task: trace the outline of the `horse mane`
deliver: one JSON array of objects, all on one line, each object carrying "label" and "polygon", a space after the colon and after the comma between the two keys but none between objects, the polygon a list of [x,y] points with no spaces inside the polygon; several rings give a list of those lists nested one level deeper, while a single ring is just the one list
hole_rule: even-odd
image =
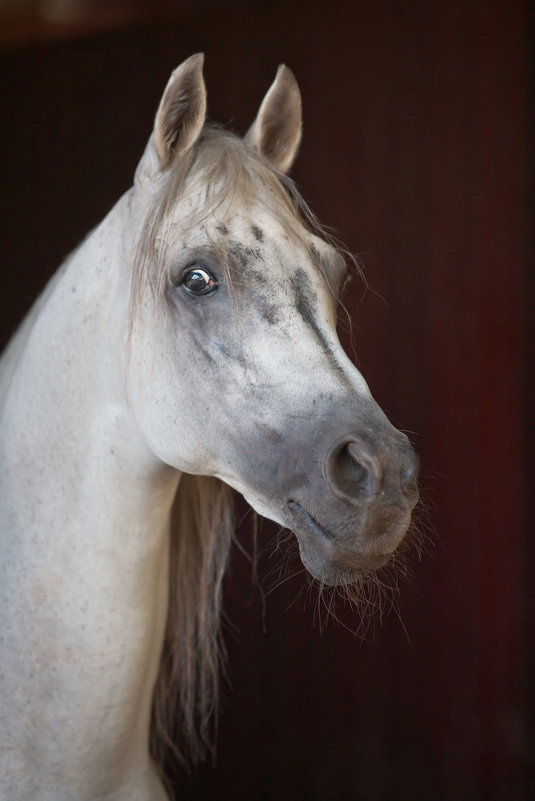
[{"label": "horse mane", "polygon": [[[233,533],[233,491],[219,479],[182,474],[172,513],[168,617],[159,674],[154,691],[150,741],[151,753],[164,777],[177,763],[187,768],[211,754],[217,720],[219,669],[224,651],[219,631],[223,581]],[[130,318],[130,331],[146,290],[151,290],[156,310],[158,299],[164,296],[168,284],[166,244],[174,241],[172,228],[179,223],[181,235],[186,237],[213,214],[222,220],[235,199],[243,203],[258,201],[281,223],[285,232],[309,248],[302,235],[303,226],[335,246],[335,240],[326,233],[304,201],[292,180],[280,173],[236,136],[220,128],[207,126],[190,151],[173,163],[162,176],[163,191],[155,197],[139,236],[133,265]],[[204,195],[201,212],[176,221],[173,212],[185,188],[196,182]],[[214,243],[231,286],[234,269],[231,256],[221,245]],[[317,263],[319,254],[310,246],[310,258]]]},{"label": "horse mane", "polygon": [[203,759],[213,751],[213,736],[217,718],[219,666],[225,653],[219,628],[222,597],[222,585],[234,528],[232,490],[217,478],[182,474],[173,506],[169,574],[169,605],[162,657],[154,694],[150,745],[153,758],[163,771],[176,761],[186,768]]}]

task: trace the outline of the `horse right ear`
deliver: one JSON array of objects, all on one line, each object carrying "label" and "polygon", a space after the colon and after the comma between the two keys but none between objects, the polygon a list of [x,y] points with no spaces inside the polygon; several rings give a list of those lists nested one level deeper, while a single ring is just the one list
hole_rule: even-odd
[{"label": "horse right ear", "polygon": [[154,127],[154,145],[161,167],[166,168],[175,157],[183,154],[195,143],[204,125],[206,114],[206,90],[202,72],[204,55],[200,53],[189,57],[173,72],[164,92],[156,115]]},{"label": "horse right ear", "polygon": [[155,119],[153,132],[146,150],[136,172],[137,177],[168,167],[174,159],[186,153],[198,139],[204,124],[206,115],[206,90],[202,71],[205,54],[199,53],[188,58],[172,73],[161,99]]}]

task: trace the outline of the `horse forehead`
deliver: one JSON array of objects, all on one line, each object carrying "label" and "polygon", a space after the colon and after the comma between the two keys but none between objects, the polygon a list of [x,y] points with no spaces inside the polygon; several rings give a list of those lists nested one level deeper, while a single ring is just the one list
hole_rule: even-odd
[{"label": "horse forehead", "polygon": [[320,276],[324,266],[329,264],[336,253],[331,246],[310,232],[302,225],[294,220],[287,227],[270,213],[253,207],[250,211],[239,211],[229,216],[223,221],[217,221],[214,227],[221,245],[229,251],[238,268],[247,271],[251,266],[251,262],[263,262],[265,269],[271,273],[297,265],[310,274]]},{"label": "horse forehead", "polygon": [[240,237],[243,241],[256,246],[267,245],[275,243],[291,247],[288,231],[291,230],[298,235],[294,236],[296,243],[300,241],[304,244],[315,238],[306,229],[297,219],[289,217],[285,224],[282,214],[280,219],[272,212],[265,208],[260,204],[253,204],[244,209],[233,207],[226,216],[224,223],[228,233]]}]

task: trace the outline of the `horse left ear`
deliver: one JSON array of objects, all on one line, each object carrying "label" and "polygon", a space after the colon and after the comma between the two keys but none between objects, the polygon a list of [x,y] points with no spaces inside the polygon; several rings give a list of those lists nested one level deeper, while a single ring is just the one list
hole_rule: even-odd
[{"label": "horse left ear", "polygon": [[301,137],[302,123],[302,107],[301,96],[297,82],[292,72],[284,65],[280,65],[275,80],[265,96],[255,120],[245,137],[245,142],[268,160],[281,172],[286,173],[290,168],[296,156]]}]

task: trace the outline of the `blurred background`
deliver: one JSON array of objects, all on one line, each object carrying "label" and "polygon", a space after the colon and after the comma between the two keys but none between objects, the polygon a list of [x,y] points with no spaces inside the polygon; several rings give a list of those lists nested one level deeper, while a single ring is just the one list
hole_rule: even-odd
[{"label": "blurred background", "polygon": [[[421,457],[425,528],[431,531],[421,562],[415,554],[412,579],[401,580],[395,610],[376,622],[364,638],[353,635],[359,617],[341,606],[340,621],[320,626],[320,609],[302,574],[278,584],[271,574],[281,557],[268,548],[277,532],[266,522],[260,531],[259,589],[248,559],[235,547],[226,586],[228,678],[223,690],[217,762],[188,777],[176,772],[179,799],[251,801],[526,801],[535,797],[535,546],[534,542],[535,426],[533,241],[527,211],[533,200],[532,34],[527,3],[520,0],[173,0],[0,0],[1,172],[1,341],[3,345],[58,264],[129,186],[169,72],[188,55],[204,50],[210,117],[244,133],[282,61],[294,69],[304,97],[304,141],[292,175],[318,215],[363,260],[370,291],[355,281],[350,293],[357,362],[378,401],[396,425],[409,433]],[[246,516],[239,533],[242,548],[253,553],[250,517]]]}]

